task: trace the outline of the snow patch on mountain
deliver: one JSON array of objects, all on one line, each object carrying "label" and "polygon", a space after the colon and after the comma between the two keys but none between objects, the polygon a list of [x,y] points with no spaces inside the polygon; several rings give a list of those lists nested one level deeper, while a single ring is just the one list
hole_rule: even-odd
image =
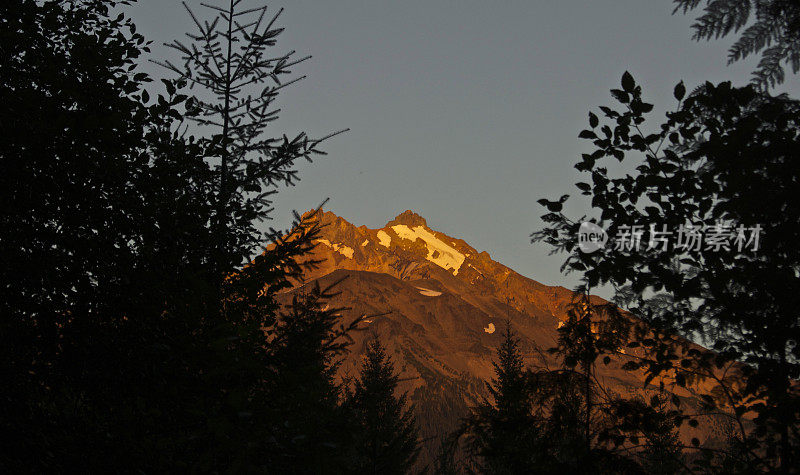
[{"label": "snow patch on mountain", "polygon": [[380,245],[381,245],[388,248],[391,242],[391,238],[387,233],[382,230],[378,230],[377,236],[379,240]]},{"label": "snow patch on mountain", "polygon": [[318,239],[313,242],[320,243],[332,248],[333,250],[338,252],[348,258],[352,259],[355,251],[351,248],[345,245],[337,243],[333,243],[333,244],[329,241],[325,239]]},{"label": "snow patch on mountain", "polygon": [[495,327],[493,323],[489,323],[487,327],[484,328],[484,331],[489,334],[491,334],[495,332]]},{"label": "snow patch on mountain", "polygon": [[369,242],[369,240],[365,240],[361,245],[362,247],[367,245]]},{"label": "snow patch on mountain", "polygon": [[415,226],[413,229],[403,224],[391,226],[400,238],[415,241],[420,238],[425,242],[428,252],[426,259],[445,269],[453,269],[453,274],[457,275],[459,270],[465,259],[465,256],[452,247],[439,239],[422,226]]},{"label": "snow patch on mountain", "polygon": [[419,293],[425,296],[432,297],[441,296],[442,292],[424,288],[420,287],[415,287],[420,291]]}]

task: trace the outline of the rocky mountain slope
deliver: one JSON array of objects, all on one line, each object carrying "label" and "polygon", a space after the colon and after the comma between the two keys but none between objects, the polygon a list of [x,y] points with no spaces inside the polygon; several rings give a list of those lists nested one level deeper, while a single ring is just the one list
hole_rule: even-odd
[{"label": "rocky mountain slope", "polygon": [[[421,458],[431,460],[435,453],[439,438],[455,428],[470,407],[487,395],[484,382],[494,376],[492,365],[506,322],[510,321],[521,340],[522,348],[530,365],[557,364],[545,351],[556,343],[559,323],[565,319],[574,296],[573,292],[562,287],[545,285],[524,276],[493,260],[487,252],[479,252],[464,241],[436,231],[419,215],[407,210],[379,229],[358,227],[327,210],[318,215],[324,226],[312,257],[322,261],[319,267],[305,276],[307,284],[318,280],[323,287],[347,276],[337,287],[339,294],[330,305],[350,307],[342,316],[343,320],[367,315],[362,330],[354,335],[355,343],[341,368],[342,376],[356,375],[366,341],[376,335],[381,339],[402,375],[402,390],[407,391],[416,407],[419,424],[426,442]],[[608,365],[598,365],[599,380],[620,394],[644,394],[642,375],[621,370],[624,361],[613,359]],[[698,437],[702,440],[721,435],[687,428],[682,438]]]}]

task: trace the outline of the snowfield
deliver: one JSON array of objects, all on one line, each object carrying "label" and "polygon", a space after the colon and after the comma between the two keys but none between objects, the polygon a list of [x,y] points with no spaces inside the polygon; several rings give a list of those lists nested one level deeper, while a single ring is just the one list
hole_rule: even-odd
[{"label": "snowfield", "polygon": [[335,243],[331,243],[325,239],[318,239],[313,242],[320,243],[332,248],[333,250],[338,252],[346,257],[351,259],[353,258],[354,250],[351,248],[342,244]]},{"label": "snowfield", "polygon": [[459,270],[465,259],[465,256],[441,240],[421,226],[417,226],[412,229],[405,225],[395,225],[391,227],[400,238],[415,241],[420,238],[425,242],[428,252],[426,259],[445,269],[453,269],[453,275],[457,275]]},{"label": "snowfield", "polygon": [[419,293],[425,296],[432,297],[441,296],[442,292],[437,291],[420,287],[415,287],[420,291]]},{"label": "snowfield", "polygon": [[379,240],[379,244],[383,246],[388,248],[391,242],[391,238],[387,233],[382,230],[377,231],[377,236]]}]

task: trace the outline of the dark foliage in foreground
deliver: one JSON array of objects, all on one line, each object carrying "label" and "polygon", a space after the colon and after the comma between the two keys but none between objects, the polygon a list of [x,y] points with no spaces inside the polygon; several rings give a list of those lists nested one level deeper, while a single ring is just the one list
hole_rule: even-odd
[{"label": "dark foliage in foreground", "polygon": [[[797,389],[800,325],[797,315],[800,222],[797,187],[800,171],[796,157],[800,148],[800,105],[796,101],[757,92],[753,87],[735,88],[729,83],[703,85],[686,98],[682,82],[674,90],[678,106],[654,132],[646,132],[645,115],[654,107],[643,100],[641,87],[625,72],[620,89],[611,90],[620,107],[600,107],[606,123],[590,112],[590,127],[579,136],[592,142],[595,151],[585,154],[575,168],[591,176],[591,183],[576,184],[600,218],[569,219],[562,211],[567,195],[556,201],[539,200],[550,212],[542,218],[550,225],[533,237],[569,254],[564,268],[581,273],[587,289],[605,284],[616,289],[615,304],[628,308],[648,324],[632,333],[626,349],[639,348],[640,354],[627,353],[630,370],[645,370],[648,382],[661,380],[696,392],[704,413],[726,418],[731,429],[730,448],[717,453],[693,440],[692,444],[704,456],[696,460],[699,469],[710,469],[709,460],[722,457],[744,472],[763,470],[786,471],[797,465],[800,406]],[[619,236],[637,225],[642,232],[640,247],[612,243],[597,253],[578,252],[576,236],[582,221],[591,221],[603,227],[610,236]],[[636,168],[634,174],[614,174],[610,158]],[[665,228],[674,232],[672,246],[652,245]],[[686,246],[688,238],[699,232],[709,238]],[[679,337],[700,340],[714,352],[704,350]]]},{"label": "dark foliage in foreground", "polygon": [[745,59],[752,55],[762,54],[752,80],[754,86],[765,89],[784,82],[785,74],[783,63],[791,67],[794,74],[800,70],[800,4],[795,0],[706,0],[674,0],[675,6],[674,13],[679,11],[686,14],[704,4],[703,11],[692,26],[693,32],[692,38],[699,41],[717,39],[738,33],[739,37],[728,50],[728,64]]},{"label": "dark foliage in foreground", "polygon": [[369,474],[402,474],[410,471],[419,453],[418,431],[413,413],[413,408],[408,405],[406,394],[396,395],[399,379],[391,359],[379,339],[376,337],[368,343],[362,363],[360,377],[355,382],[345,404],[353,418],[356,425],[354,431],[356,456],[354,468],[358,473]]},{"label": "dark foliage in foreground", "polygon": [[597,348],[597,334],[584,327],[593,312],[598,312],[581,301],[560,330],[559,346],[553,349],[563,363],[557,369],[544,366],[526,368],[518,342],[509,325],[495,363],[496,378],[487,384],[492,399],[475,408],[454,438],[462,440],[467,456],[464,465],[467,470],[490,474],[535,473],[675,473],[683,469],[684,462],[675,433],[677,414],[667,409],[663,394],[654,394],[649,402],[636,398],[625,398],[605,388],[595,374],[596,351],[592,351],[593,357],[584,352],[581,361],[574,360],[574,348]]},{"label": "dark foliage in foreground", "polygon": [[[339,309],[326,308],[333,289],[302,288],[289,306],[281,308],[275,295],[296,285],[304,267],[316,264],[304,258],[319,230],[313,215],[297,218],[292,229],[271,234],[268,249],[254,225],[269,214],[267,198],[294,159],[316,151],[317,140],[270,141],[241,150],[255,135],[244,135],[233,118],[227,131],[198,139],[185,134],[184,119],[207,106],[185,95],[188,77],[162,81],[165,93],[154,95],[148,75],[136,71],[136,63],[149,47],[130,20],[110,13],[126,3],[113,0],[53,1],[13,0],[0,4],[0,130],[6,139],[0,144],[0,200],[4,205],[0,234],[4,252],[0,293],[0,361],[4,383],[0,387],[0,430],[4,434],[0,462],[3,472],[142,471],[249,472],[292,471],[340,473],[354,467],[350,416],[341,404],[343,388],[334,378],[337,363],[350,341],[347,335],[358,322],[342,327]],[[261,50],[275,40],[254,39]],[[220,155],[231,157],[227,167],[218,163]],[[266,121],[247,131],[261,134]]]}]

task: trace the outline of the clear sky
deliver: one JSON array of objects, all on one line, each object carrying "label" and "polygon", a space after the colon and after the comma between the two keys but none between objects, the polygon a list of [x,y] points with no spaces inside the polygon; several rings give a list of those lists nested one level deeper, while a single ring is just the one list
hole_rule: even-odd
[{"label": "clear sky", "polygon": [[[651,116],[655,126],[666,108],[674,107],[673,85],[683,79],[689,91],[700,82],[730,80],[739,85],[747,83],[755,61],[726,66],[726,51],[733,39],[697,43],[690,40],[692,17],[673,16],[670,0],[523,0],[519,1],[425,0],[285,0],[267,2],[271,10],[286,7],[279,24],[285,29],[276,48],[314,56],[296,71],[309,77],[282,94],[279,105],[284,111],[272,131],[277,135],[305,130],[316,137],[344,127],[352,130],[324,147],[329,155],[311,164],[302,164],[300,185],[279,192],[272,227],[287,227],[292,209],[305,211],[330,196],[327,208],[357,225],[379,228],[405,209],[416,210],[434,229],[463,239],[500,262],[543,283],[572,286],[576,280],[558,273],[563,256],[548,256],[548,246],[530,244],[529,234],[543,225],[537,199],[578,193],[572,184],[585,179],[572,167],[587,147],[576,135],[587,124],[587,111],[612,102],[607,90],[618,87],[621,74],[628,69],[656,107]],[[193,26],[178,0],[142,0],[128,10],[145,36],[158,44],[180,37]],[[587,213],[586,203],[576,199],[567,209],[573,216]],[[784,89],[798,98],[798,77],[789,74]],[[209,14],[196,0],[187,1],[199,14]],[[170,54],[162,47],[153,48],[155,58]],[[151,67],[156,76],[165,72]],[[219,5],[222,0],[204,0]]]}]

